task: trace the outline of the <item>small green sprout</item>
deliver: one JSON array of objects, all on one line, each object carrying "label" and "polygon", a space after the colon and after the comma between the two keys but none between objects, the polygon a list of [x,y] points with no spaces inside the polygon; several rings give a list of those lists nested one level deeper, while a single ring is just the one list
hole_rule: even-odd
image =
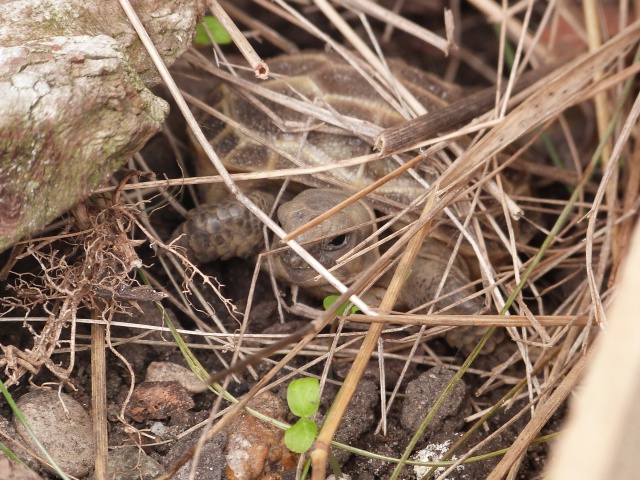
[{"label": "small green sprout", "polygon": [[[323,305],[326,311],[334,304],[339,297],[338,295],[330,295],[325,297],[323,301]],[[338,316],[345,315],[345,312],[349,303],[345,303],[338,309],[336,313]],[[348,311],[347,315],[356,313],[361,310],[358,307],[354,305]]]},{"label": "small green sprout", "polygon": [[292,451],[296,453],[304,453],[311,447],[317,435],[317,427],[314,421],[309,418],[317,412],[320,400],[319,381],[315,378],[306,377],[305,378],[293,380],[289,385],[287,391],[287,402],[292,413],[300,417],[297,422],[285,431],[285,445]]},{"label": "small green sprout", "polygon": [[204,46],[211,45],[211,41],[205,30],[205,25],[213,37],[214,41],[219,45],[225,45],[231,43],[231,39],[229,35],[216,18],[212,16],[205,16],[202,23],[197,25],[197,34],[193,44],[200,46]]}]

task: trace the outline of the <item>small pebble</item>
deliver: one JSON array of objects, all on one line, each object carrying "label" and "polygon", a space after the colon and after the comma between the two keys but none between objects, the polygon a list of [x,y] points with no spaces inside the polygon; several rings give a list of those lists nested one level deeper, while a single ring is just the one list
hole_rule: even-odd
[{"label": "small pebble", "polygon": [[164,473],[164,469],[157,461],[147,455],[137,447],[133,446],[128,446],[110,450],[108,460],[108,472],[110,480],[151,480]]},{"label": "small pebble", "polygon": [[[87,475],[93,466],[95,452],[93,439],[91,418],[82,406],[70,396],[56,391],[44,390],[35,390],[23,396],[18,400],[17,405],[33,431],[35,435],[63,471],[70,475],[81,478]],[[35,452],[40,452],[38,447],[18,419],[14,416],[13,425],[24,443]],[[43,468],[52,473],[56,472],[51,467],[43,466]]]},{"label": "small pebble", "polygon": [[[284,431],[245,412],[241,412],[229,425],[227,435],[227,444],[225,450],[225,457],[227,461],[226,474],[227,480],[256,480],[262,478],[279,478],[284,472],[295,468],[298,456],[289,451],[284,444]],[[268,391],[251,400],[247,406],[271,418],[283,421],[286,411],[284,404],[279,398]]]},{"label": "small pebble", "polygon": [[196,405],[190,395],[180,383],[174,381],[170,382],[147,382],[145,381],[136,386],[127,408],[126,412],[131,418],[137,422],[145,422],[151,420],[162,420],[170,417],[178,412],[189,410]]},{"label": "small pebble", "polygon": [[[415,432],[454,376],[454,372],[442,366],[431,369],[413,380],[407,385],[404,402],[402,407],[401,424],[408,431]],[[461,379],[455,386],[438,411],[425,431],[424,435],[427,439],[433,432],[444,431],[458,431],[464,423],[464,418],[470,411],[470,403],[468,398],[466,385]]]},{"label": "small pebble", "polygon": [[145,382],[162,382],[175,381],[179,383],[190,393],[199,393],[204,391],[208,388],[206,384],[199,379],[192,371],[180,365],[169,362],[152,362],[147,369]]},{"label": "small pebble", "polygon": [[[461,432],[453,433],[448,433],[438,432],[431,436],[427,444],[412,455],[412,459],[425,462],[436,461],[440,461],[453,445],[461,439],[463,435]],[[446,476],[446,480],[472,480],[488,478],[498,462],[497,458],[492,459],[485,459],[484,461],[458,465],[450,472]],[[422,478],[430,468],[422,466],[412,466],[417,478]],[[445,468],[441,467],[429,478],[435,478],[445,472]],[[457,460],[458,456],[455,454],[448,460]],[[456,452],[458,454],[464,453],[464,450]],[[470,445],[475,444],[471,441]],[[492,449],[488,449],[487,453]]]},{"label": "small pebble", "polygon": [[[412,457],[414,460],[426,463],[440,461],[443,456],[449,451],[453,443],[450,441],[446,441],[442,443],[431,443],[427,445],[422,449],[416,452]],[[425,476],[427,472],[431,471],[431,467],[423,466],[414,466],[413,468],[417,478],[421,478]],[[435,478],[445,472],[445,467],[437,468],[433,474]],[[456,467],[456,472],[463,472],[465,468],[464,464]],[[458,458],[455,454],[448,459],[454,461],[458,459]]]}]

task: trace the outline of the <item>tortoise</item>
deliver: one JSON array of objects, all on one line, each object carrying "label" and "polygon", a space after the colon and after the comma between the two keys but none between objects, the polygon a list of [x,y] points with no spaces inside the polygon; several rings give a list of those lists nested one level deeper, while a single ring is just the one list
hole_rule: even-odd
[{"label": "tortoise", "polygon": [[[325,53],[284,54],[269,61],[273,79],[259,83],[268,93],[275,93],[276,100],[249,96],[234,85],[224,82],[213,89],[206,103],[222,114],[222,118],[202,114],[199,121],[212,146],[230,172],[254,172],[336,163],[337,167],[315,176],[295,176],[287,190],[298,194],[277,209],[277,218],[284,230],[290,232],[334,206],[354,192],[396,169],[399,165],[394,159],[384,158],[358,165],[340,166],[340,162],[372,153],[373,136],[382,129],[395,125],[405,118],[398,110],[403,108],[391,92],[381,93],[339,56]],[[418,198],[438,175],[431,166],[423,166],[415,172],[404,172],[376,190],[372,200],[357,202],[295,239],[327,268],[335,267],[337,259],[373,235],[376,228],[376,211],[396,211]],[[263,242],[262,223],[220,188],[209,186],[202,193],[204,204],[188,212],[185,222],[176,231],[177,243],[185,247],[190,257],[199,262],[257,255]],[[398,309],[411,309],[432,300],[447,267],[456,238],[450,225],[443,221],[429,234],[396,305]],[[476,290],[469,284],[480,276],[470,246],[455,257],[441,291],[442,298],[435,303],[436,311],[455,303],[446,313],[466,314],[477,313],[485,307],[482,297],[472,297]],[[389,60],[391,70],[428,111],[439,108],[465,95],[461,88],[397,60]],[[276,278],[322,297],[335,292],[303,260],[289,249],[273,256],[272,268]],[[247,194],[263,211],[270,212],[282,183],[261,181],[244,187]],[[352,283],[357,274],[379,257],[378,249],[373,249],[338,268],[332,273],[346,285]],[[276,102],[283,98],[296,100],[305,107],[323,110],[322,121]],[[453,332],[446,335],[447,342],[455,347],[468,349],[478,336]],[[195,145],[198,175],[216,175],[213,165]],[[372,301],[389,280],[384,277],[364,300]],[[242,131],[227,124],[237,122]]]}]

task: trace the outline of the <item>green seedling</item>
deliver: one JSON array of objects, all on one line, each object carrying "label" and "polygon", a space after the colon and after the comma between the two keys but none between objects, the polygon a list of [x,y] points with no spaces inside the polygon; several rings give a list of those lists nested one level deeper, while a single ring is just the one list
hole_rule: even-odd
[{"label": "green seedling", "polygon": [[292,451],[296,453],[304,453],[311,447],[317,435],[317,426],[311,418],[318,410],[320,397],[319,382],[316,378],[308,378],[297,379],[290,382],[287,391],[287,402],[292,413],[300,417],[297,422],[285,431],[285,445]]},{"label": "green seedling", "polygon": [[200,46],[204,46],[211,45],[210,37],[205,30],[205,28],[209,31],[215,42],[219,45],[225,45],[231,43],[231,39],[229,35],[216,18],[212,16],[205,16],[202,23],[197,25],[197,34],[193,44]]},{"label": "green seedling", "polygon": [[[326,311],[334,304],[339,297],[338,295],[330,295],[325,297],[323,301],[323,305]],[[336,311],[336,315],[340,316],[345,314],[346,310],[350,303],[345,303]],[[351,306],[348,311],[347,315],[356,313],[361,310],[356,306]]]}]

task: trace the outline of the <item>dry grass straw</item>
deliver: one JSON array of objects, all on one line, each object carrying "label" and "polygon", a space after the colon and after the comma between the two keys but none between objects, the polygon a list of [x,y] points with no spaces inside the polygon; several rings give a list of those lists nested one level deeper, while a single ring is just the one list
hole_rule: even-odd
[{"label": "dry grass straw", "polygon": [[[471,358],[459,372],[459,377],[487,379],[480,392],[507,386],[514,387],[497,405],[484,405],[487,416],[519,396],[528,405],[520,406],[518,416],[530,419],[488,478],[515,478],[528,446],[537,438],[550,417],[563,405],[586,367],[594,334],[600,328],[608,328],[606,311],[637,212],[640,171],[632,146],[638,134],[629,100],[624,100],[622,84],[638,70],[628,62],[628,53],[640,37],[638,22],[601,41],[593,36],[599,25],[582,25],[581,14],[557,3],[523,3],[505,11],[499,3],[484,0],[470,2],[491,21],[501,26],[506,36],[496,39],[502,59],[507,39],[515,48],[515,64],[506,95],[496,97],[495,108],[484,117],[436,139],[442,171],[439,187],[429,190],[439,198],[438,205],[456,224],[469,249],[479,262],[482,278],[477,281],[478,289],[502,315],[457,316],[435,311],[428,304],[423,311],[400,314],[381,312],[364,303],[358,295],[390,266],[395,251],[400,252],[420,228],[418,223],[403,231],[389,253],[348,288],[332,280],[342,296],[326,313],[294,305],[280,305],[281,311],[289,307],[314,319],[290,346],[291,338],[245,332],[252,315],[252,297],[240,313],[228,299],[222,301],[242,330],[237,334],[221,321],[207,300],[208,290],[220,296],[219,285],[157,234],[146,216],[134,217],[129,210],[118,210],[108,225],[127,225],[122,234],[127,236],[132,225],[164,255],[158,259],[173,283],[167,287],[149,271],[146,276],[157,291],[165,291],[172,306],[194,321],[207,344],[187,344],[196,355],[213,351],[224,365],[232,365],[225,351],[234,351],[237,367],[251,364],[251,356],[265,348],[284,358],[267,360],[274,368],[261,378],[249,367],[256,386],[239,404],[211,415],[223,417],[208,434],[213,436],[256,392],[326,364],[321,382],[335,382],[326,376],[330,362],[369,361],[354,344],[363,336],[358,332],[316,334],[335,317],[335,309],[348,297],[364,311],[350,318],[355,322],[373,322],[384,340],[382,349],[372,353],[384,370],[385,361],[404,361],[402,375],[382,410],[381,429],[401,387],[402,378],[411,366],[461,363],[435,354],[424,341],[453,326],[506,327],[517,346],[509,360],[487,372],[475,368]],[[422,113],[420,104],[390,74],[378,37],[367,37],[370,18],[389,19],[386,35],[397,28],[440,50],[450,50],[455,66],[466,62],[472,52],[450,48],[454,36],[444,22],[441,35],[367,0],[339,0],[344,9],[337,11],[332,3],[319,0],[307,7],[326,16],[345,41],[329,37],[326,25],[317,25],[290,3],[257,0],[251,8],[264,9],[314,36],[340,54],[395,103],[408,105],[415,116]],[[76,292],[96,292],[96,286],[68,286],[73,269],[60,273],[64,261],[43,248],[53,240],[41,239],[27,245],[22,256],[32,255],[41,265],[49,302],[59,302],[31,354],[4,347],[0,362],[14,381],[44,365],[64,381],[71,373],[74,352],[86,347],[87,338],[72,336],[68,349],[57,349],[62,329],[79,321],[73,309],[87,300]],[[218,161],[220,176],[132,182],[115,194],[146,211],[143,202],[173,203],[177,186],[224,182],[276,235],[287,240],[293,238],[270,219],[269,212],[256,211],[235,183],[246,179],[313,176],[330,183],[332,165],[229,175]],[[191,63],[241,87],[255,97],[284,103],[322,121],[330,132],[350,124],[373,142],[382,129],[376,125],[356,119],[339,119],[321,106],[274,93],[212,65],[198,53],[190,53]],[[561,25],[573,25],[584,45],[572,47],[590,52],[572,58],[521,96],[516,107],[508,111],[509,90],[526,65],[538,65],[557,55],[552,39]],[[604,163],[585,161],[568,108],[595,99]],[[539,127],[556,121],[559,127],[551,131],[563,139],[569,161],[563,165],[536,165],[533,141]],[[283,26],[266,25],[225,2],[211,2],[277,47],[295,51],[296,43]],[[505,164],[515,171],[528,171],[537,185],[562,182],[550,199],[535,191],[515,193],[503,187]],[[610,380],[634,371],[619,364],[612,368],[605,356],[593,368]],[[578,438],[588,441],[606,429],[594,421],[594,429],[567,437],[566,443],[585,453]],[[530,245],[517,234],[517,224],[529,223],[543,241]],[[14,308],[36,295],[25,282],[18,284],[19,296],[4,303]],[[471,67],[499,78],[504,65],[482,64],[476,56]],[[610,437],[601,465],[610,465],[621,429]],[[54,351],[70,355],[70,367],[63,371],[50,360]],[[621,343],[602,345],[602,352],[634,352]],[[621,305],[625,302],[632,268],[622,275]],[[637,383],[622,380],[615,385],[629,385],[623,401],[630,402]],[[193,106],[219,116],[196,98],[185,96]],[[363,164],[376,158],[375,154],[348,160],[349,165]],[[595,403],[617,412],[614,397]],[[602,393],[614,392],[614,387],[595,387],[595,379],[586,386]],[[627,307],[617,306],[609,319],[623,317]],[[264,72],[262,61],[254,56],[249,67]],[[136,157],[129,166],[144,171],[144,159]],[[507,253],[498,265],[493,259],[496,247]],[[534,10],[539,16],[537,29],[527,24]],[[586,19],[592,17],[594,4],[585,0]],[[303,257],[313,261],[296,242],[290,244]],[[304,359],[296,370],[287,363],[293,358]],[[289,374],[274,382],[273,378],[283,369]],[[319,273],[332,279],[332,274],[319,267]],[[586,394],[580,408],[588,411]],[[110,338],[111,344],[131,340]],[[419,333],[407,326],[422,325]],[[203,149],[211,148],[202,135]],[[97,311],[110,312],[102,303]],[[403,206],[389,202],[390,210]],[[233,36],[242,42],[239,29]],[[565,187],[570,194],[556,194]],[[516,221],[518,211],[525,217]]]}]

